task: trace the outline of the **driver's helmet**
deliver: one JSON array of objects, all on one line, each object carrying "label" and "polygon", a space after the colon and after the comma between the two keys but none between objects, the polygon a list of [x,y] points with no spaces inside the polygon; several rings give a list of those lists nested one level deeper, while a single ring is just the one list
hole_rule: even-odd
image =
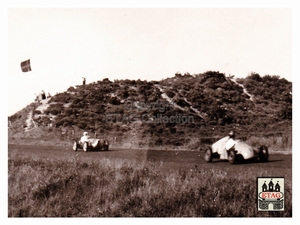
[{"label": "driver's helmet", "polygon": [[229,132],[229,137],[232,138],[236,137],[235,136],[235,133],[232,131]]},{"label": "driver's helmet", "polygon": [[86,136],[88,135],[88,132],[84,132],[83,135]]}]

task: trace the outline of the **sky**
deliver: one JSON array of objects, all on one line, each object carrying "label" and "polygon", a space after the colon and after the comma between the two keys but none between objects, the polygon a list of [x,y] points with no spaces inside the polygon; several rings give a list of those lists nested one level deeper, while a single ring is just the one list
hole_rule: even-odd
[{"label": "sky", "polygon": [[[39,94],[42,90],[53,95],[57,93],[66,91],[69,87],[82,84],[82,76],[89,83],[108,78],[112,81],[118,79],[161,80],[165,78],[174,76],[176,72],[196,74],[211,70],[233,75],[237,77],[245,77],[253,71],[262,75],[278,75],[292,82],[292,9],[285,8],[154,8],[51,8],[8,8],[8,115],[12,115],[34,101],[35,94]],[[20,63],[30,58],[32,71],[25,73],[21,71]]]}]

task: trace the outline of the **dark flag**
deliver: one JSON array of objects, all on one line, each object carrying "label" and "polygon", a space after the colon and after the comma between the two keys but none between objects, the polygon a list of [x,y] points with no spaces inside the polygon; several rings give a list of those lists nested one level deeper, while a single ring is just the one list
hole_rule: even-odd
[{"label": "dark flag", "polygon": [[30,60],[29,58],[28,60],[21,62],[21,66],[22,72],[26,72],[31,71]]}]

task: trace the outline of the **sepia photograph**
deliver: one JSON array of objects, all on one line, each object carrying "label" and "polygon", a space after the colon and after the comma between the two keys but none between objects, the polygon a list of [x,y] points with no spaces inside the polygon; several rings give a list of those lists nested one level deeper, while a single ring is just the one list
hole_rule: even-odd
[{"label": "sepia photograph", "polygon": [[293,67],[293,31],[293,4],[281,7],[271,5],[252,7],[216,5],[183,6],[179,5],[134,5],[130,2],[113,5],[54,5],[36,6],[32,4],[9,5],[7,9],[7,88],[7,112],[5,116],[7,143],[5,155],[6,171],[4,179],[7,184],[5,209],[8,220],[15,218],[92,218],[97,222],[110,218],[168,218],[175,222],[180,218],[193,218],[195,224],[206,218],[295,218],[293,187],[294,148],[293,131],[293,101],[295,77]]}]

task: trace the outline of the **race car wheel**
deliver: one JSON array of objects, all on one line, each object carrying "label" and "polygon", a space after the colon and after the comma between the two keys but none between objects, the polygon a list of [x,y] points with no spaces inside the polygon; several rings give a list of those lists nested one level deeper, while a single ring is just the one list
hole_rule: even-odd
[{"label": "race car wheel", "polygon": [[86,141],[83,145],[83,151],[87,152],[88,150],[88,143]]},{"label": "race car wheel", "polygon": [[212,154],[212,149],[209,147],[210,148],[206,149],[204,156],[205,161],[208,162],[212,162],[212,157],[213,159]]},{"label": "race car wheel", "polygon": [[110,146],[106,145],[103,147],[104,151],[108,151],[109,147]]},{"label": "race car wheel", "polygon": [[77,143],[78,142],[74,141],[73,148],[74,151],[77,151],[78,147],[77,148]]},{"label": "race car wheel", "polygon": [[267,147],[263,145],[263,147],[262,145],[259,149],[259,161],[264,162],[268,161],[269,153],[268,154],[268,149]]},{"label": "race car wheel", "polygon": [[228,161],[231,163],[229,164],[234,164],[236,161],[236,153],[234,149],[230,149],[228,152]]}]

